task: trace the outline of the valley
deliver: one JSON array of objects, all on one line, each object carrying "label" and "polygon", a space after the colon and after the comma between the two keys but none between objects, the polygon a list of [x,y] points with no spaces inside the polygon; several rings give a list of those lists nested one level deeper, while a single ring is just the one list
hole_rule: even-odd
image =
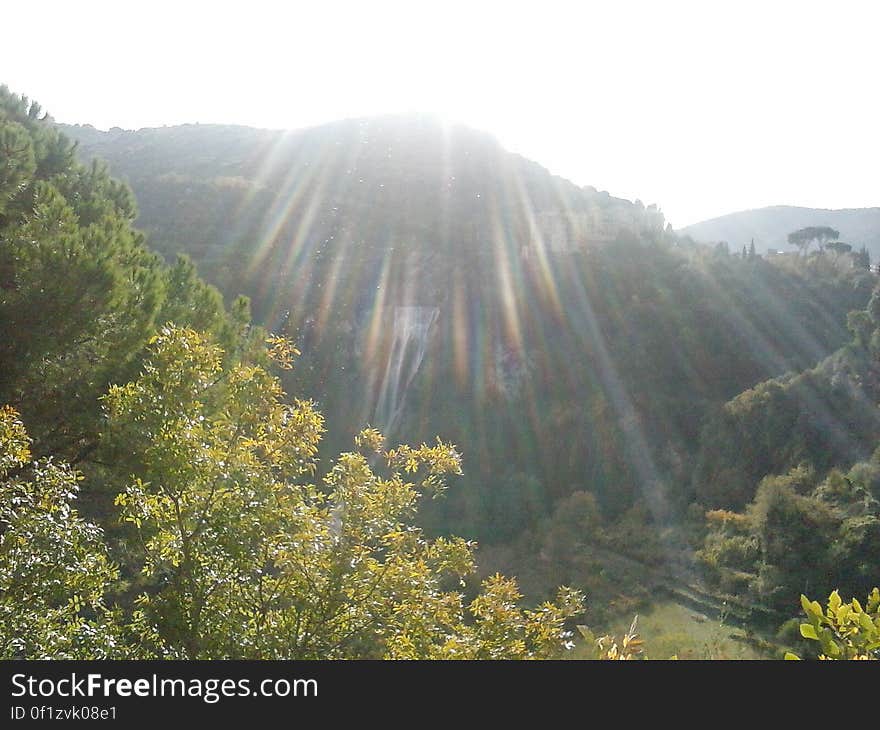
[{"label": "valley", "polygon": [[[779,658],[787,650],[805,651],[796,627],[800,594],[863,596],[878,582],[880,524],[880,287],[869,263],[880,229],[870,209],[848,215],[824,248],[771,256],[780,236],[839,219],[793,209],[672,230],[659,208],[568,181],[504,147],[487,133],[422,114],[351,119],[289,132],[220,125],[181,125],[133,131],[58,124],[3,87],[0,123],[8,159],[0,183],[0,307],[8,333],[0,345],[3,476],[11,505],[23,499],[33,513],[17,549],[38,551],[20,562],[53,576],[45,545],[68,545],[66,573],[83,582],[88,608],[45,595],[28,600],[54,612],[59,634],[33,634],[28,655],[50,655],[54,641],[72,655],[84,625],[96,636],[88,650],[112,655],[118,645],[138,656],[280,658],[521,658],[556,657],[582,622],[598,633],[624,634],[637,613],[650,658]],[[33,487],[39,483],[64,505],[60,537]],[[504,641],[485,616],[503,615]],[[583,658],[595,648],[580,640],[572,656]],[[246,642],[229,643],[245,624]]]}]

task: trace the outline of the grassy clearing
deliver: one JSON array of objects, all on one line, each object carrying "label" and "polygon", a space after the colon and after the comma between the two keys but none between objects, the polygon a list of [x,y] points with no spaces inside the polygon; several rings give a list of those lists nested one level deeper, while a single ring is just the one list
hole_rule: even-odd
[{"label": "grassy clearing", "polygon": [[[644,642],[646,656],[650,659],[668,659],[674,656],[683,660],[753,660],[778,658],[772,650],[758,648],[745,630],[725,624],[722,620],[710,618],[691,609],[671,601],[657,603],[638,616],[638,632]],[[623,617],[612,624],[607,633],[619,636],[629,629],[632,617]],[[571,659],[583,659],[588,655],[583,647],[577,645],[569,655]]]}]

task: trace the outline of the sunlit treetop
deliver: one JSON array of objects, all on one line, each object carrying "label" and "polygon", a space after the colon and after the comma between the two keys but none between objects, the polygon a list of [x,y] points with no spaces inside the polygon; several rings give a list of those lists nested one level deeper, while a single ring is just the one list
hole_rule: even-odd
[{"label": "sunlit treetop", "polygon": [[[445,475],[461,473],[461,457],[453,445],[443,442],[385,449],[383,435],[368,427],[356,439],[359,450],[340,455],[318,483],[310,481],[318,466],[315,457],[324,422],[309,401],[286,402],[277,378],[262,366],[241,364],[223,372],[219,347],[192,330],[164,327],[153,340],[141,375],[130,383],[112,388],[105,399],[113,439],[136,452],[136,479],[116,500],[122,515],[142,536],[144,572],[158,587],[139,599],[136,619],[161,653],[181,657],[310,658],[382,657],[433,658],[534,658],[556,654],[570,638],[564,622],[582,608],[579,593],[563,588],[557,601],[523,611],[515,582],[497,575],[485,582],[478,597],[466,601],[461,583],[473,570],[473,544],[458,538],[427,539],[414,523],[421,493],[443,491]],[[275,338],[267,346],[284,365],[289,365],[286,348]]]}]

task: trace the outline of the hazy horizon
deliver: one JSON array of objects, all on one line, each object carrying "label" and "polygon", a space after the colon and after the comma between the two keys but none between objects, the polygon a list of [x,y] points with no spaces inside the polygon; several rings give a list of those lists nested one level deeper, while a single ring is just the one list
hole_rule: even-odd
[{"label": "hazy horizon", "polygon": [[348,118],[412,112],[431,113],[490,133],[511,150],[580,185],[590,185],[619,197],[657,204],[676,229],[735,211],[779,205],[836,209],[880,206],[872,178],[880,157],[874,138],[880,116],[871,78],[880,57],[871,37],[880,9],[867,2],[841,3],[829,15],[817,3],[736,4],[724,11],[698,3],[675,2],[660,8],[644,2],[626,2],[610,7],[550,2],[536,12],[495,3],[405,4],[385,1],[366,8],[342,1],[315,7],[276,8],[272,3],[250,2],[246,13],[201,3],[156,3],[142,15],[99,1],[53,7],[53,23],[44,29],[36,7],[8,9],[10,27],[41,27],[43,51],[34,52],[31,33],[14,34],[0,47],[1,83],[38,101],[59,122],[131,129],[191,123],[230,124],[292,130]]}]

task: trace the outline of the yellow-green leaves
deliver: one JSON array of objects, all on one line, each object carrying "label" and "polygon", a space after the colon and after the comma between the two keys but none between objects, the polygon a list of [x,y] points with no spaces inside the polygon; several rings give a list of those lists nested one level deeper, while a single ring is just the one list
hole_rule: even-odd
[{"label": "yellow-green leaves", "polygon": [[800,631],[801,635],[805,638],[814,640],[818,641],[819,639],[816,630],[814,626],[810,624],[800,624]]},{"label": "yellow-green leaves", "polygon": [[[819,643],[821,651],[819,655],[819,659],[880,659],[880,591],[875,587],[868,597],[864,609],[856,598],[847,603],[843,602],[837,590],[831,593],[825,609],[816,601],[811,601],[805,596],[801,595],[801,604],[808,621],[800,625],[801,636]],[[785,658],[798,658],[792,655]]]},{"label": "yellow-green leaves", "polygon": [[280,369],[289,370],[293,368],[293,359],[301,354],[299,350],[295,348],[291,342],[285,338],[273,335],[266,338],[267,354],[270,360],[276,364]]},{"label": "yellow-green leaves", "polygon": [[401,445],[384,453],[389,467],[413,476],[420,490],[435,497],[442,494],[446,487],[444,476],[448,474],[458,475],[462,474],[461,465],[461,456],[453,445],[445,443],[438,437],[434,446],[429,446],[424,443],[417,447]]},{"label": "yellow-green leaves", "polygon": [[[323,421],[310,401],[288,403],[277,379],[258,364],[232,364],[221,370],[222,354],[204,335],[168,326],[151,342],[145,367],[136,381],[112,389],[107,398],[111,433],[134,451],[138,474],[117,501],[121,517],[139,531],[143,569],[155,590],[139,599],[135,622],[161,654],[197,658],[534,658],[555,655],[569,639],[564,620],[581,610],[581,596],[564,590],[557,601],[524,611],[515,581],[495,575],[468,606],[457,589],[474,569],[473,544],[457,538],[428,539],[414,523],[420,494],[442,492],[447,474],[461,474],[461,458],[455,447],[438,439],[434,445],[385,447],[384,436],[373,428],[364,429],[354,440],[359,451],[340,454],[318,485],[305,481],[314,474]],[[295,353],[284,340],[269,338],[267,356],[284,366]]]},{"label": "yellow-green leaves", "polygon": [[643,658],[644,647],[643,642],[637,631],[638,616],[635,616],[628,631],[620,637],[605,635],[598,637],[586,626],[578,625],[578,630],[584,643],[588,658],[599,660],[633,660]]},{"label": "yellow-green leaves", "polygon": [[17,412],[12,407],[4,405],[0,409],[0,476],[4,475],[8,470],[27,462],[30,458],[29,439]]},{"label": "yellow-green leaves", "polygon": [[[106,589],[117,576],[116,568],[110,563],[100,529],[79,517],[73,505],[78,489],[79,475],[65,465],[48,460],[29,462],[28,438],[15,410],[4,406],[0,411],[0,658],[95,658],[123,655],[117,651],[118,624],[102,603]],[[8,469],[18,467],[14,477]]]},{"label": "yellow-green leaves", "polygon": [[355,443],[358,448],[377,453],[380,453],[384,447],[385,439],[382,433],[376,429],[371,427],[367,427],[360,432],[355,438]]}]

